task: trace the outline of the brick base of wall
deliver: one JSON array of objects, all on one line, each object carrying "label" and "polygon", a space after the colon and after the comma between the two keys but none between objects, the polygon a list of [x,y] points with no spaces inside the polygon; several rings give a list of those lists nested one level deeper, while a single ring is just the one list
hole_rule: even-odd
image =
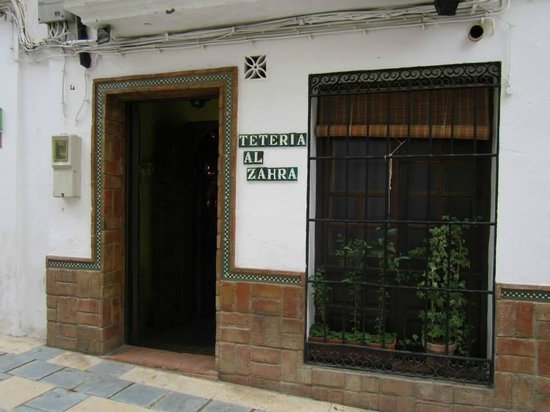
[{"label": "brick base of wall", "polygon": [[[262,284],[222,281],[218,285],[217,340],[216,348],[219,376],[221,380],[362,408],[384,411],[488,411],[492,410],[529,411],[550,410],[550,303],[506,299],[502,297],[502,287],[498,288],[496,307],[496,344],[494,384],[490,386],[462,384],[417,378],[408,378],[369,372],[361,372],[304,364],[304,289],[300,286]],[[123,344],[122,300],[122,272],[108,272],[49,269],[47,273],[48,345],[85,353],[100,354],[110,351]]]},{"label": "brick base of wall", "polygon": [[384,411],[488,411],[492,410],[535,411],[550,410],[550,303],[503,299],[500,286],[497,295],[495,377],[494,385],[489,386],[452,383],[416,378],[407,378],[377,373],[349,371],[340,369],[303,364],[304,338],[304,287],[222,281],[220,285],[217,343],[218,363],[220,378],[227,381],[363,408]]},{"label": "brick base of wall", "polygon": [[51,346],[92,354],[102,354],[110,351],[120,346],[123,342],[123,323],[121,319],[122,309],[122,272],[105,273],[94,271],[88,271],[49,269],[47,273],[47,343]]}]

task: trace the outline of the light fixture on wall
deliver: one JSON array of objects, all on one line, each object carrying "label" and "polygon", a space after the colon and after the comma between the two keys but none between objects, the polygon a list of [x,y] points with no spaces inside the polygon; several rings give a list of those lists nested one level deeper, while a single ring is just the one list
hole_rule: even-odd
[{"label": "light fixture on wall", "polygon": [[477,22],[472,25],[469,30],[468,35],[468,39],[473,42],[477,42],[482,39],[486,35],[492,35],[494,32],[494,27],[495,21],[491,18],[484,18]]},{"label": "light fixture on wall", "polygon": [[148,161],[146,162],[140,163],[139,167],[144,176],[152,177],[156,169],[156,164],[153,162]]},{"label": "light fixture on wall", "polygon": [[[77,32],[77,36],[78,40],[87,40],[88,36],[86,26],[82,23],[81,18],[77,16],[76,21]],[[88,69],[91,67],[91,56],[89,52],[80,52],[78,53],[80,65]]]},{"label": "light fixture on wall", "polygon": [[106,25],[104,26],[98,27],[97,32],[97,44],[104,44],[109,42],[111,38],[111,29],[110,25]]},{"label": "light fixture on wall", "polygon": [[197,109],[203,108],[207,100],[207,99],[196,98],[198,99],[194,99],[190,100],[191,106]]},{"label": "light fixture on wall", "polygon": [[458,5],[463,0],[434,0],[434,6],[438,15],[443,16],[455,16]]}]

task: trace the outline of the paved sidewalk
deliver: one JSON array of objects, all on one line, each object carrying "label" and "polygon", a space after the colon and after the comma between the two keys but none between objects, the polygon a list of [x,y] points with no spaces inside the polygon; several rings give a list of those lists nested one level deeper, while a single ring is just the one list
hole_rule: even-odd
[{"label": "paved sidewalk", "polygon": [[213,412],[217,411],[238,412],[260,411],[349,412],[361,410],[339,405],[221,382],[214,382],[150,368],[146,368],[48,347],[38,340],[27,338],[17,338],[0,335],[0,410],[29,411],[142,411],[151,410],[164,411]]}]

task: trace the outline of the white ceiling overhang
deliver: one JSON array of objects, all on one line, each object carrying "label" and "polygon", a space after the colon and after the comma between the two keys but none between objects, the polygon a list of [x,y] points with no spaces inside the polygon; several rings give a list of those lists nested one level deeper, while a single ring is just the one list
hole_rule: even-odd
[{"label": "white ceiling overhang", "polygon": [[176,48],[181,49],[242,42],[318,35],[339,32],[364,31],[383,28],[433,24],[443,22],[469,21],[490,16],[506,9],[510,0],[461,0],[454,16],[439,16],[435,9],[433,0],[64,0],[64,6],[66,10],[80,17],[84,24],[96,29],[102,26],[110,26],[110,36],[107,41],[79,40],[63,45],[79,52],[108,52],[117,53]]},{"label": "white ceiling overhang", "polygon": [[[80,17],[83,23],[94,28],[110,24],[113,35],[117,37],[129,37],[146,36],[164,33],[177,33],[216,28],[223,28],[297,16],[307,16],[345,11],[386,10],[391,11],[421,7],[434,14],[433,0],[426,0],[64,0],[64,9]],[[487,0],[483,0],[478,3],[487,3]],[[466,0],[471,3],[478,0]]]}]

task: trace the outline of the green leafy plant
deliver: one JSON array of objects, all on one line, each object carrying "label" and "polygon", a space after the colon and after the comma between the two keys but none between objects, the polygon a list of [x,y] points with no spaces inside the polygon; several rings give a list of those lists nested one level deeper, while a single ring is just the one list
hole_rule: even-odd
[{"label": "green leafy plant", "polygon": [[368,339],[368,334],[365,334],[361,332],[346,332],[345,335],[345,339],[347,343],[362,343]]},{"label": "green leafy plant", "polygon": [[[375,335],[367,334],[361,338],[368,342],[388,343],[395,339],[395,333],[386,333],[384,322],[389,296],[385,286],[387,276],[399,277],[399,263],[409,257],[398,255],[392,239],[396,236],[397,229],[388,229],[386,233],[371,242],[355,238],[345,241],[341,238],[338,239],[338,247],[335,253],[347,270],[344,274],[343,282],[349,285],[349,294],[353,302],[352,325],[352,333],[359,334],[360,325],[359,312],[361,305],[364,285],[360,283],[368,269],[368,261],[377,263],[369,268],[377,270],[379,286],[377,290],[377,315],[375,321]],[[349,340],[358,340],[356,336]],[[384,229],[376,228],[377,232]]]},{"label": "green leafy plant", "polygon": [[417,285],[417,296],[426,306],[420,311],[419,316],[424,325],[423,337],[425,342],[441,343],[448,344],[455,343],[464,350],[468,327],[466,323],[466,310],[467,300],[462,290],[466,288],[466,283],[461,275],[462,271],[470,267],[469,253],[465,243],[464,234],[469,229],[467,225],[461,224],[459,220],[444,215],[443,220],[448,222],[429,229],[429,233],[422,245],[410,251],[409,256],[426,257],[426,265],[419,277]]},{"label": "green leafy plant", "polygon": [[393,332],[389,332],[383,331],[383,333],[369,334],[365,340],[369,343],[386,344],[395,343],[397,337],[397,333]]},{"label": "green leafy plant", "polygon": [[359,310],[361,303],[362,288],[361,281],[366,271],[366,263],[367,252],[371,247],[365,240],[355,238],[346,242],[340,237],[337,241],[338,247],[335,253],[339,258],[341,262],[347,269],[344,275],[343,282],[349,285],[349,293],[353,303],[352,328],[352,332],[358,332],[360,324],[359,314]]},{"label": "green leafy plant", "polygon": [[[378,264],[378,282],[380,285],[377,291],[377,300],[378,312],[375,324],[375,333],[374,342],[379,343],[385,343],[393,341],[396,337],[396,333],[386,333],[384,322],[389,295],[384,285],[388,276],[394,276],[398,282],[401,277],[399,267],[401,261],[409,259],[407,256],[399,255],[396,250],[393,240],[397,233],[397,229],[391,228],[386,231],[385,235],[377,238],[372,244],[369,252],[369,256],[376,257]],[[381,228],[376,229],[381,231]]]},{"label": "green leafy plant", "polygon": [[317,269],[313,275],[312,284],[314,293],[313,296],[316,313],[322,324],[313,324],[310,330],[310,336],[326,336],[328,332],[327,319],[327,303],[331,292],[332,294],[332,287],[326,282],[326,278],[324,269]]},{"label": "green leafy plant", "polygon": [[329,330],[328,325],[319,323],[315,323],[310,327],[310,331],[309,336],[316,337],[323,337],[328,336],[330,331]]}]

